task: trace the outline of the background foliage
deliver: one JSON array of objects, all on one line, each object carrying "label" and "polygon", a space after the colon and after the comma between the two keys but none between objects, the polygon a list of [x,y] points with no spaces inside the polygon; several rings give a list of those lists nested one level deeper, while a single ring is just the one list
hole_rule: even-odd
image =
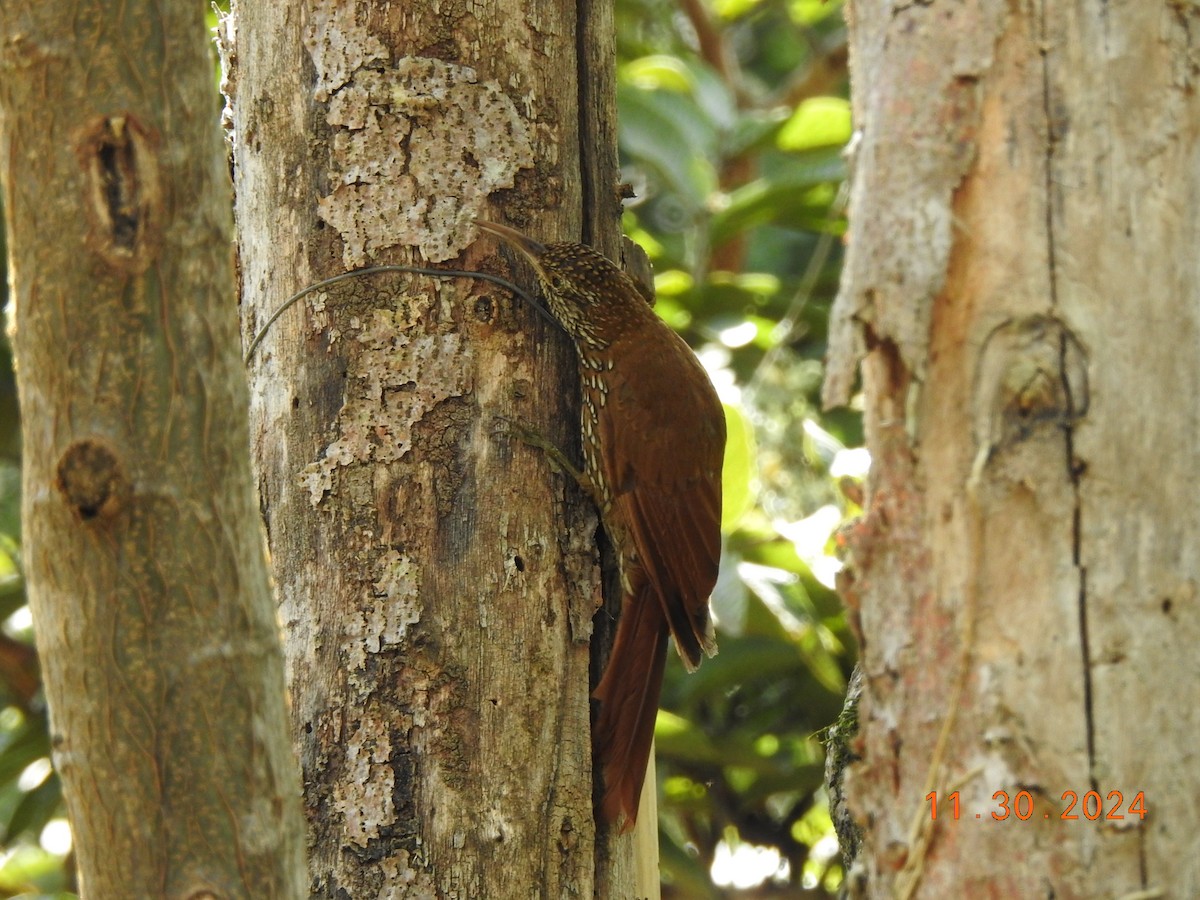
[{"label": "background foliage", "polygon": [[[720,654],[690,677],[671,663],[657,730],[664,895],[691,898],[735,896],[833,896],[842,877],[823,793],[823,731],[836,717],[854,660],[851,639],[833,589],[832,533],[854,507],[864,458],[856,412],[821,413],[817,402],[829,307],[835,292],[844,227],[839,198],[846,169],[840,152],[850,136],[841,0],[617,0],[619,121],[623,174],[636,196],[626,211],[625,230],[646,249],[655,266],[659,313],[696,347],[726,401],[730,436],[726,467],[725,554],[715,598]],[[49,766],[45,715],[19,565],[19,425],[7,346],[0,353],[0,783],[0,897],[51,895],[73,888],[59,785]]]},{"label": "background foliage", "polygon": [[854,658],[851,638],[831,586],[837,563],[830,554],[832,531],[851,513],[865,461],[856,413],[821,414],[818,403],[829,308],[836,288],[845,225],[839,203],[845,172],[842,150],[850,136],[845,31],[839,3],[805,0],[626,0],[618,2],[619,122],[624,175],[638,196],[626,213],[626,231],[646,249],[655,265],[659,311],[699,352],[726,400],[731,433],[726,470],[725,554],[715,600],[720,654],[691,676],[671,665],[657,729],[664,894],[690,898],[749,895],[818,896],[833,894],[842,877],[823,790],[823,731],[837,716]]}]

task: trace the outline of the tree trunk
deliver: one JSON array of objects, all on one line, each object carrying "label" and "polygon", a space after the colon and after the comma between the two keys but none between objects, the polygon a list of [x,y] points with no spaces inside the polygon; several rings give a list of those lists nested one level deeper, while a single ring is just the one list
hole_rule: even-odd
[{"label": "tree trunk", "polygon": [[[578,449],[578,390],[570,344],[506,291],[472,280],[373,274],[311,296],[277,322],[251,362],[255,392],[251,430],[282,612],[295,733],[306,782],[314,895],[325,897],[428,896],[646,896],[652,888],[634,888],[630,838],[599,842],[593,821],[589,731],[589,639],[600,594],[593,511],[574,483],[510,433],[506,419],[528,424],[571,453]],[[510,269],[490,239],[477,244],[473,216],[506,220],[542,240],[580,236],[613,255],[618,237],[611,22],[605,5],[577,20],[573,5],[486,4],[466,13],[458,3],[385,10],[367,3],[306,7],[236,1],[224,35],[234,136],[238,218],[247,336],[295,289],[372,261],[495,270],[530,285],[530,272]]]},{"label": "tree trunk", "polygon": [[299,897],[305,881],[297,774],[288,743],[282,666],[247,456],[247,392],[237,352],[228,190],[201,7],[193,2],[132,2],[116,8],[89,2],[0,4],[0,146],[15,312],[15,344],[24,427],[23,527],[28,585],[49,704],[54,761],[64,785],[84,894],[93,897]]},{"label": "tree trunk", "polygon": [[1000,2],[897,4],[859,0],[853,6],[854,111],[860,133],[851,213],[852,239],[834,321],[827,401],[845,402],[861,356],[872,472],[867,516],[850,533],[846,591],[863,640],[860,763],[850,769],[847,791],[866,840],[859,865],[868,896],[1195,896],[1200,888],[1200,860],[1189,850],[1198,829],[1195,688],[1200,673],[1196,546],[1200,545],[1200,515],[1193,500],[1200,464],[1198,389],[1200,385],[1200,237],[1192,207],[1200,186],[1196,34],[1200,9],[1187,3]]}]

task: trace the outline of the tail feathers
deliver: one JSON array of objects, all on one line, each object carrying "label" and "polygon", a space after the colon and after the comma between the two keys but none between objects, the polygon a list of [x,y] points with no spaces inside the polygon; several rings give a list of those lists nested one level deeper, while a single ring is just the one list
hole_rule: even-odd
[{"label": "tail feathers", "polygon": [[636,594],[625,598],[612,653],[603,677],[593,694],[601,705],[593,731],[594,753],[599,764],[604,787],[600,811],[605,821],[615,824],[624,814],[625,822],[622,832],[632,828],[636,820],[640,796],[650,755],[666,657],[668,629],[661,605],[648,584],[642,584]]}]

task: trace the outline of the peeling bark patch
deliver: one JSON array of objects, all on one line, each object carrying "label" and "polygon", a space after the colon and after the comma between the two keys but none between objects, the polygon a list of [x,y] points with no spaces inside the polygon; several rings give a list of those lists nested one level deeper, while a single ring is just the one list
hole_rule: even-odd
[{"label": "peeling bark patch", "polygon": [[99,517],[111,517],[121,509],[128,491],[128,481],[117,455],[109,448],[95,439],[85,439],[71,444],[60,458],[56,471],[56,487],[80,519],[86,521]]},{"label": "peeling bark patch", "polygon": [[[895,342],[905,366],[919,381],[924,379],[932,305],[942,288],[956,236],[954,224],[954,196],[974,162],[982,85],[992,68],[996,43],[1002,35],[1007,6],[999,0],[983,0],[974,4],[921,4],[896,8],[881,48],[856,46],[853,54],[871,58],[881,76],[854,96],[854,117],[860,129],[852,146],[852,185],[848,212],[852,237],[847,249],[840,290],[831,313],[826,377],[822,397],[826,407],[848,403],[858,365],[868,350],[866,331]],[[873,200],[881,194],[893,199],[882,209]],[[959,40],[945,40],[947,30],[955,33]]]},{"label": "peeling bark patch", "polygon": [[379,837],[380,826],[392,822],[396,816],[393,801],[394,779],[390,759],[392,748],[385,729],[378,723],[366,723],[359,726],[346,743],[346,777],[337,780],[334,790],[334,802],[342,813],[347,840],[365,849],[371,840]]},{"label": "peeling bark patch", "polygon": [[344,242],[343,259],[347,267],[357,267],[387,247],[415,246],[426,260],[439,262],[453,257],[474,238],[472,221],[493,190],[513,187],[517,171],[535,164],[528,125],[495,80],[479,84],[475,70],[431,58],[403,57],[392,64],[388,50],[355,19],[350,5],[333,5],[315,10],[304,40],[317,72],[316,99],[326,105],[326,122],[333,130],[330,166],[332,191],[317,203],[320,217],[338,230]]},{"label": "peeling bark patch", "polygon": [[365,323],[354,321],[346,337],[363,345],[347,378],[343,405],[337,416],[339,435],[326,449],[322,458],[306,465],[299,482],[308,489],[314,508],[333,487],[333,475],[340,467],[367,462],[386,463],[402,459],[412,447],[414,425],[434,407],[451,397],[462,396],[472,388],[469,373],[474,369],[469,348],[458,334],[411,334],[417,313],[406,313],[401,309],[375,309]]},{"label": "peeling bark patch", "polygon": [[77,153],[84,172],[84,203],[90,226],[88,241],[92,249],[110,266],[124,272],[141,273],[155,257],[157,231],[161,227],[162,205],[156,140],[132,115],[99,118],[86,131],[78,142]]},{"label": "peeling bark patch", "polygon": [[[384,553],[376,563],[376,577],[372,584],[372,598],[361,606],[361,616],[347,625],[346,657],[350,681],[358,682],[360,674],[366,671],[368,657],[401,644],[407,636],[409,627],[421,620],[418,571],[409,557],[392,549]],[[369,688],[372,681],[367,677],[362,683],[363,688]]]},{"label": "peeling bark patch", "polygon": [[[421,864],[416,855],[407,850],[403,850],[394,856],[380,861],[378,866],[385,877],[385,883],[391,889],[403,889],[402,896],[423,897],[436,897],[437,893],[433,879],[427,871],[414,867]],[[381,892],[380,897],[389,895]]]}]

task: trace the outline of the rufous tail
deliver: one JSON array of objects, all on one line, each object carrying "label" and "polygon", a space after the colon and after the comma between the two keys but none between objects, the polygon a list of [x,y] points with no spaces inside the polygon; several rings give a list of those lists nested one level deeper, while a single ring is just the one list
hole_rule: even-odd
[{"label": "rufous tail", "polygon": [[593,695],[600,705],[593,731],[593,750],[603,781],[601,816],[613,825],[624,815],[623,832],[633,827],[651,750],[667,650],[668,626],[659,601],[648,584],[642,584],[636,593],[625,597],[611,656],[602,678]]}]

